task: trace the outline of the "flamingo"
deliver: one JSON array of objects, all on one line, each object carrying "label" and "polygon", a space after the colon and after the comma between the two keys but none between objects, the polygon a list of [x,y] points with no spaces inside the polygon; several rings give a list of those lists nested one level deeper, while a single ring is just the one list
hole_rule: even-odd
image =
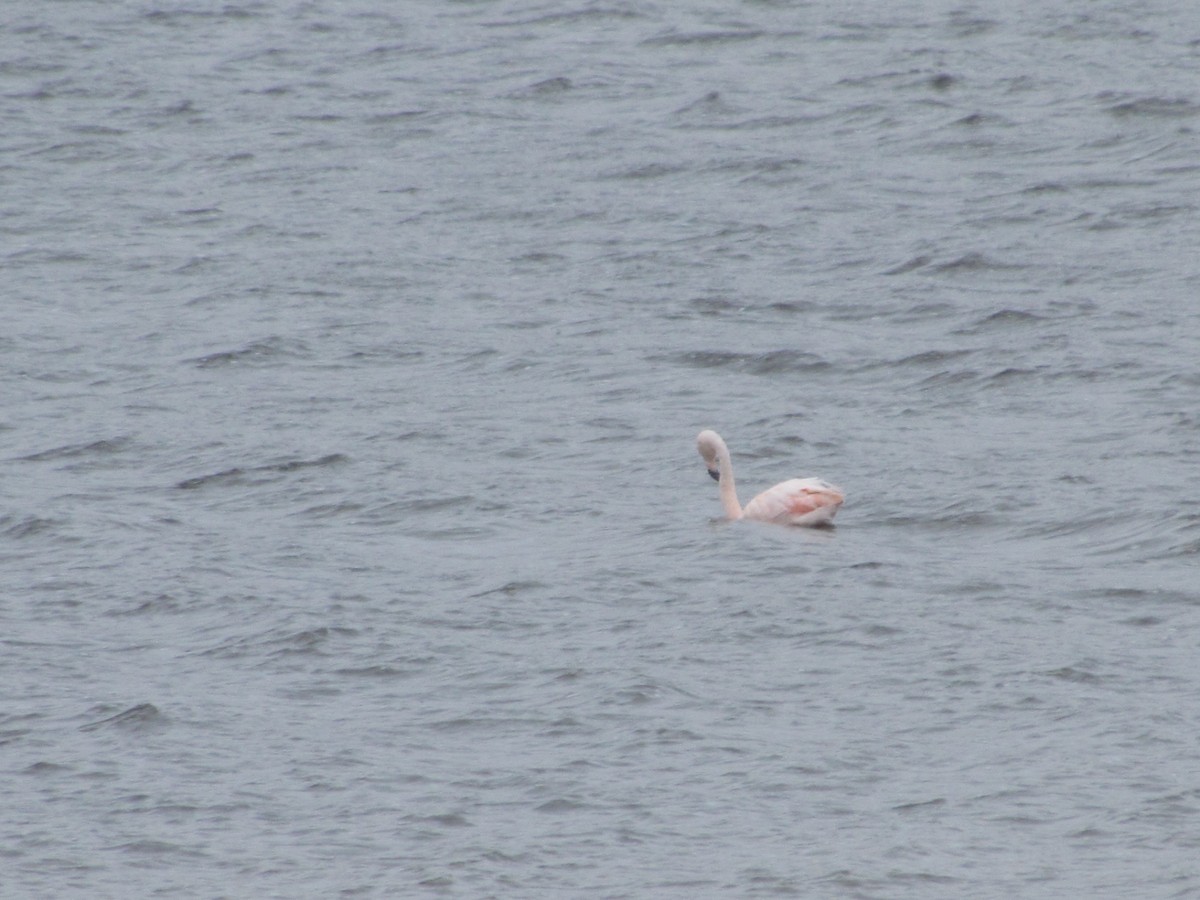
[{"label": "flamingo", "polygon": [[726,516],[731,520],[748,519],[788,525],[812,526],[829,524],[845,499],[843,491],[819,478],[794,478],[779,483],[757,495],[743,509],[737,498],[732,464],[727,445],[720,435],[711,430],[703,430],[697,437],[697,447],[711,477],[719,482],[721,499]]}]

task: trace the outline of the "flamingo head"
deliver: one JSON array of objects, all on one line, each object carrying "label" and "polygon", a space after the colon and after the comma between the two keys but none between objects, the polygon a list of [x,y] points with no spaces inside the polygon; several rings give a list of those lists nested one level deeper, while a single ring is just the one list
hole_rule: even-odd
[{"label": "flamingo head", "polygon": [[709,475],[715,480],[719,481],[721,473],[721,462],[723,454],[727,452],[723,440],[714,432],[710,430],[704,430],[697,437],[697,449],[704,461]]}]

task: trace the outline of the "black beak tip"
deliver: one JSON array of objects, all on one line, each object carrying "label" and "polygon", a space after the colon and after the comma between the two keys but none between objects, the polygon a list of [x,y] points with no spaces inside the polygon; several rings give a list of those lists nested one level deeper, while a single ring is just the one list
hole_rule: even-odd
[{"label": "black beak tip", "polygon": [[715,469],[707,469],[708,473],[714,480],[719,481],[720,479],[720,474],[719,470]]}]

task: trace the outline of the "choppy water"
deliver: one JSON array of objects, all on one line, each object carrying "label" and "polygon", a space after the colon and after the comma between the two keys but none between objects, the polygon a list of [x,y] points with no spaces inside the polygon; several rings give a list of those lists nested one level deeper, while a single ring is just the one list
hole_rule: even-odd
[{"label": "choppy water", "polygon": [[[1200,264],[1200,11],[1174,3],[873,4],[541,2],[15,2],[6,3],[0,35],[0,447],[5,465],[0,523],[0,894],[7,896],[893,897],[1200,897]],[[849,495],[834,532],[726,525],[692,440],[706,426],[730,440],[744,495],[790,475],[822,475]]]}]

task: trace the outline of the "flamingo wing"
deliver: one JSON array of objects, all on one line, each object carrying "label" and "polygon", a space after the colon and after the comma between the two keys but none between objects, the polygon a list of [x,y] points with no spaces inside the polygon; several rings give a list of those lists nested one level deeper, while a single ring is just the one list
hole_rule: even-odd
[{"label": "flamingo wing", "polygon": [[844,501],[844,493],[838,488],[817,477],[784,481],[757,495],[744,507],[743,518],[795,525],[811,525],[826,524],[830,522]]}]

